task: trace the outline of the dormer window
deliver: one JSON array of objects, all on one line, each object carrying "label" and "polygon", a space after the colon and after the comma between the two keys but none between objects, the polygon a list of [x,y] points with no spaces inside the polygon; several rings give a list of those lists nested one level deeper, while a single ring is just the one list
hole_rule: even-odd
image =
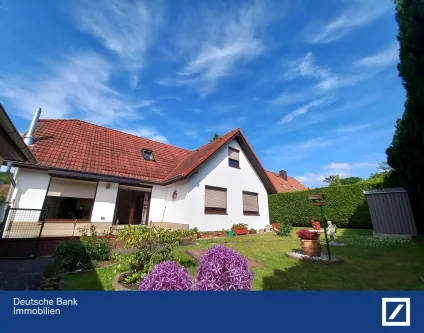
[{"label": "dormer window", "polygon": [[142,149],[142,154],[145,160],[151,161],[155,161],[152,151],[153,150],[146,149]]},{"label": "dormer window", "polygon": [[228,150],[228,157],[229,165],[230,167],[239,168],[239,150],[229,147]]}]

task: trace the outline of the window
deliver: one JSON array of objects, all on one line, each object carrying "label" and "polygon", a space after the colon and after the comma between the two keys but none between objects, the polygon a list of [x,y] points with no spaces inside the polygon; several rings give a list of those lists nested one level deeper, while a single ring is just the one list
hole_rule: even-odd
[{"label": "window", "polygon": [[228,153],[229,165],[230,167],[239,168],[239,150],[229,147],[228,149]]},{"label": "window", "polygon": [[248,191],[243,191],[243,214],[246,215],[259,215],[258,197],[258,193],[246,192]]},{"label": "window", "polygon": [[94,203],[94,199],[74,198],[65,197],[47,196],[46,198],[45,209],[47,209],[47,219],[76,219],[86,220],[90,219],[92,208]]},{"label": "window", "polygon": [[155,161],[152,151],[153,150],[146,149],[142,149],[142,153],[145,160],[154,161]]},{"label": "window", "polygon": [[299,190],[294,186],[292,186],[293,189],[297,191]]},{"label": "window", "polygon": [[223,188],[209,186],[205,186],[205,214],[227,214],[227,189]]},{"label": "window", "polygon": [[280,184],[286,189],[288,189],[288,187],[284,184]]}]

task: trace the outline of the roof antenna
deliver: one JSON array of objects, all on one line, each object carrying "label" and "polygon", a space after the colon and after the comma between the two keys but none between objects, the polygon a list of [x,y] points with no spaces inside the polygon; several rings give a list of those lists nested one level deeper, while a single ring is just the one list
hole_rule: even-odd
[{"label": "roof antenna", "polygon": [[37,107],[35,111],[34,115],[29,128],[28,131],[24,137],[24,142],[29,146],[33,144],[34,142],[34,137],[33,137],[35,129],[41,113],[41,108],[39,107]]}]

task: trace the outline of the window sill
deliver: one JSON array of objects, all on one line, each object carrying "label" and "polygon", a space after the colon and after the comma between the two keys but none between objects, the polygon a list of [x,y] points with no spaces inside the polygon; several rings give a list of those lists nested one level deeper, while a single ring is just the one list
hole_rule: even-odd
[{"label": "window sill", "polygon": [[206,211],[205,209],[205,214],[212,215],[227,215],[229,214],[225,211],[220,211],[208,210]]},{"label": "window sill", "polygon": [[229,165],[229,167],[236,169],[240,169],[240,167],[234,166]]},{"label": "window sill", "polygon": [[243,212],[243,215],[246,216],[260,216],[260,215],[259,213],[251,212]]}]

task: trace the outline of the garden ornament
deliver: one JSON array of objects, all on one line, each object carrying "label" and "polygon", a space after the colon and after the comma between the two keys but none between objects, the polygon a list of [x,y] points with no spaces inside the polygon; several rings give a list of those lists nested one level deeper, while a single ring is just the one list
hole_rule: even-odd
[{"label": "garden ornament", "polygon": [[332,222],[330,221],[328,221],[327,234],[329,237],[330,235],[330,241],[334,241],[334,236],[337,230],[337,226],[332,224]]},{"label": "garden ornament", "polygon": [[270,232],[274,231],[271,225],[266,225],[264,231],[266,232]]}]

